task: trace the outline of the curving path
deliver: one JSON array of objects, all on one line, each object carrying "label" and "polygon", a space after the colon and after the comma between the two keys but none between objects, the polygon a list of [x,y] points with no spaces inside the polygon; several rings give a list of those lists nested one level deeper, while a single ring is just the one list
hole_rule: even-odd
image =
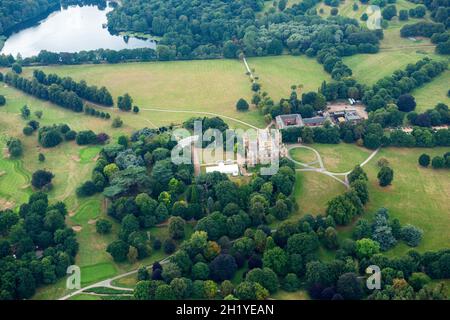
[{"label": "curving path", "polygon": [[[296,169],[296,171],[303,172],[316,172],[324,174],[330,177],[343,184],[348,188],[349,188],[348,176],[352,170],[345,172],[332,172],[328,171],[325,167],[321,156],[319,152],[313,148],[308,146],[302,145],[304,144],[289,144],[287,148],[288,152],[287,156],[290,160],[299,165],[303,167],[303,169]],[[307,149],[315,153],[317,161],[312,162],[308,163],[304,163],[297,161],[292,158],[290,154],[290,150],[294,149],[299,148]],[[372,152],[368,158],[363,162],[359,165],[362,167],[368,163],[378,152],[381,149],[379,148]],[[319,168],[311,166],[317,163],[319,164]],[[338,178],[338,176],[344,176],[345,181]]]},{"label": "curving path", "polygon": [[[98,287],[104,287],[119,290],[124,290],[132,292],[134,291],[133,289],[124,287],[119,287],[112,284],[113,281],[132,275],[137,273],[139,269],[137,269],[109,278],[84,287],[70,293],[58,299],[59,300],[67,300],[74,296],[82,293],[86,290]],[[172,255],[167,257],[160,261],[160,264],[166,264],[169,260],[169,259]],[[148,269],[152,266],[147,266]]]},{"label": "curving path", "polygon": [[231,117],[215,113],[202,111],[186,110],[177,110],[169,109],[149,108],[140,108],[141,111],[150,111],[159,112],[178,113],[199,114],[214,116],[220,117],[223,118],[234,121],[241,124],[245,125],[254,129],[259,129],[259,128],[251,124],[241,120]]}]

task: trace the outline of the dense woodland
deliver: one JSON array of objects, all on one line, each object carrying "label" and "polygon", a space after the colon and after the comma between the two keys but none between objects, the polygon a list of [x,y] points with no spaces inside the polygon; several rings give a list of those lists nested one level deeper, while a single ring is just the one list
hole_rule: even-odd
[{"label": "dense woodland", "polygon": [[52,284],[62,277],[66,275],[67,267],[73,264],[78,247],[74,231],[65,225],[65,218],[67,211],[65,204],[61,202],[50,204],[45,193],[38,192],[30,196],[29,201],[21,205],[18,213],[11,211],[0,212],[0,300],[21,299],[27,299],[33,296],[37,288],[43,285]]},{"label": "dense woodland", "polygon": [[7,34],[13,30],[16,26],[33,19],[35,19],[59,7],[60,3],[60,0],[3,0],[0,4],[0,34],[2,35]]}]

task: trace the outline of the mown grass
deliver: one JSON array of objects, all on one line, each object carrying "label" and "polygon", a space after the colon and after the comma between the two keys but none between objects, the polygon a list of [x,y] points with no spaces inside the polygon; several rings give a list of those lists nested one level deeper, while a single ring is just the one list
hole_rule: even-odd
[{"label": "mown grass", "polygon": [[330,76],[324,71],[322,66],[313,58],[309,58],[305,56],[297,56],[286,55],[282,56],[253,58],[248,59],[249,67],[255,71],[255,75],[259,77],[259,82],[262,86],[262,91],[266,91],[276,101],[282,98],[289,98],[292,85],[302,85],[304,88],[298,91],[299,97],[303,92],[317,91],[321,84],[325,80],[330,80]]},{"label": "mown grass", "polygon": [[347,172],[353,169],[355,166],[360,164],[366,160],[370,155],[372,151],[352,144],[341,143],[332,145],[328,144],[316,144],[310,145],[319,152],[322,158],[325,167],[328,171],[338,173]]},{"label": "mown grass", "polygon": [[280,289],[275,293],[271,295],[271,299],[272,298],[276,300],[310,300],[309,294],[308,294],[306,290],[301,290],[293,292],[288,292]]},{"label": "mown grass", "polygon": [[312,151],[308,149],[304,148],[295,148],[288,151],[293,160],[307,164],[318,160],[315,153]]},{"label": "mown grass", "polygon": [[323,174],[315,172],[297,172],[294,193],[299,209],[297,213],[290,215],[289,220],[295,221],[306,214],[318,215],[319,214],[324,214],[329,200],[346,191],[345,186],[337,181]]},{"label": "mown grass", "polygon": [[[370,182],[369,186],[370,200],[368,204],[366,217],[371,218],[376,210],[381,207],[386,207],[389,211],[391,217],[399,219],[402,225],[409,223],[422,229],[424,233],[422,241],[416,249],[420,252],[431,250],[436,250],[450,247],[450,235],[448,231],[450,227],[450,203],[448,199],[450,192],[450,174],[448,169],[437,170],[430,168],[423,168],[418,165],[417,160],[422,153],[426,153],[432,156],[441,155],[450,150],[445,148],[421,149],[417,148],[411,149],[387,148],[381,150],[377,155],[364,169],[368,174]],[[391,186],[383,188],[379,186],[376,176],[379,170],[376,163],[381,157],[386,158],[389,162],[394,171],[394,179]],[[403,254],[411,248],[401,243],[387,253],[393,256]]]},{"label": "mown grass", "polygon": [[419,88],[413,91],[412,94],[415,97],[417,106],[416,107],[416,112],[424,112],[425,110],[434,108],[438,103],[445,103],[446,105],[450,105],[450,98],[447,94],[450,89],[450,71],[447,70],[442,74],[437,77],[430,82]]},{"label": "mown grass", "polygon": [[[165,62],[133,63],[110,65],[55,66],[40,68],[49,73],[55,73],[62,76],[70,76],[77,80],[85,79],[89,84],[108,87],[115,99],[127,92],[132,96],[136,105],[140,106],[141,112],[136,118],[146,119],[156,126],[168,125],[172,123],[179,124],[188,118],[197,115],[193,113],[180,113],[188,111],[198,111],[215,113],[235,118],[257,126],[264,126],[263,118],[256,109],[244,113],[236,111],[236,103],[241,97],[250,101],[252,94],[250,89],[251,83],[242,62],[238,60],[205,60],[203,61],[179,61]],[[167,109],[182,112],[178,113],[157,112],[141,110],[146,108]],[[33,68],[28,68],[24,73],[30,76]],[[230,125],[241,126],[231,121]]]}]

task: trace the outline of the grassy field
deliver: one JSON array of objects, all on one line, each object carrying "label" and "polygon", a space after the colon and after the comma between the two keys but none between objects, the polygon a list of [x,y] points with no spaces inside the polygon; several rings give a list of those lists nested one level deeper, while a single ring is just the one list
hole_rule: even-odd
[{"label": "grassy field", "polygon": [[289,152],[290,156],[296,161],[301,162],[307,164],[318,160],[315,153],[309,149],[301,148],[290,149]]},{"label": "grassy field", "polygon": [[288,219],[295,220],[308,213],[315,215],[320,214],[324,214],[328,201],[334,197],[342,193],[346,190],[344,185],[323,174],[315,172],[297,172],[295,188],[295,198],[299,206],[298,214],[294,214]]},{"label": "grassy field", "polygon": [[372,151],[364,148],[359,147],[354,144],[341,143],[336,145],[324,144],[316,144],[310,145],[319,152],[322,158],[325,167],[328,171],[333,172],[340,173],[349,171],[353,169],[356,165],[360,164],[369,157]]},{"label": "grassy field", "polygon": [[[242,113],[236,110],[236,103],[241,97],[250,101],[252,94],[250,88],[251,84],[249,78],[245,73],[245,68],[242,62],[237,60],[205,60],[203,61],[185,61],[134,63],[106,65],[59,66],[41,68],[48,73],[55,73],[62,76],[70,76],[77,80],[85,79],[89,84],[107,87],[115,98],[127,92],[133,97],[134,103],[142,108],[169,109],[175,111],[198,111],[215,113],[235,118],[257,126],[264,126],[263,118],[255,109]],[[187,118],[197,115],[193,113],[172,113],[141,110],[139,117],[147,119],[156,126],[167,125],[173,123],[178,124]],[[29,68],[24,73],[30,75],[33,69]],[[236,122],[230,125],[238,126]]]},{"label": "grassy field", "polygon": [[[424,232],[423,240],[417,248],[420,252],[450,247],[450,235],[448,231],[450,227],[450,203],[447,198],[450,193],[450,175],[448,170],[436,170],[429,168],[422,168],[417,163],[418,157],[423,153],[427,153],[431,156],[441,155],[450,150],[449,148],[417,149],[386,148],[381,150],[373,160],[364,168],[368,174],[370,182],[369,190],[370,194],[370,200],[367,210],[369,219],[380,206],[388,208],[391,216],[399,219],[402,225],[409,223],[421,228]],[[386,158],[394,170],[394,178],[392,186],[384,188],[378,186],[376,175],[379,170],[376,164],[381,157]],[[395,256],[405,253],[411,248],[401,243],[388,253]]]},{"label": "grassy field", "polygon": [[[410,39],[400,37],[400,30],[403,25],[425,20],[411,18],[407,21],[400,21],[395,16],[389,23],[388,29],[383,30],[384,36],[380,44],[380,52],[376,54],[360,54],[344,58],[344,62],[352,69],[354,77],[359,81],[365,84],[371,85],[381,78],[392,74],[395,70],[404,68],[407,64],[415,62],[427,56],[436,59],[442,60],[447,58],[434,53],[435,46],[426,38],[418,38],[414,41]],[[359,7],[356,12],[352,8],[354,1],[347,0],[339,6],[339,14],[359,20],[361,16],[368,7],[357,2]],[[417,5],[405,0],[398,0],[395,4],[398,11],[404,9],[410,9]],[[331,7],[327,6],[322,3],[318,7],[324,9],[323,15],[328,16]],[[424,18],[429,20],[429,17]]]},{"label": "grassy field", "polygon": [[267,91],[272,98],[277,101],[281,98],[288,98],[290,94],[292,85],[303,85],[301,92],[316,91],[324,80],[330,80],[330,76],[323,69],[323,68],[315,59],[304,56],[293,56],[287,55],[284,56],[253,58],[248,59],[249,67],[255,70],[255,75],[259,77],[262,87],[262,91]]},{"label": "grassy field", "polygon": [[450,99],[447,95],[447,93],[450,88],[450,71],[447,70],[442,74],[425,85],[413,91],[412,94],[415,98],[417,104],[416,111],[422,112],[428,109],[434,108],[437,103],[444,103],[450,106]]},{"label": "grassy field", "polygon": [[309,300],[310,298],[308,293],[304,290],[302,290],[294,292],[289,292],[283,290],[279,290],[270,297],[276,300]]}]

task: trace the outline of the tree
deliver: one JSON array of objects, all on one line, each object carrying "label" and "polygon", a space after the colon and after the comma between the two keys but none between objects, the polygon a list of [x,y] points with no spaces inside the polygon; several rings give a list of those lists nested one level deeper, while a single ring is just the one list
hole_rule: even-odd
[{"label": "tree", "polygon": [[174,216],[176,217],[171,217],[169,220],[169,234],[172,239],[177,239],[175,240],[183,239],[185,235],[185,221],[180,217],[178,217]]},{"label": "tree", "polygon": [[286,291],[290,292],[294,292],[298,290],[300,287],[300,281],[297,275],[293,273],[288,273],[283,280],[282,288]]},{"label": "tree", "polygon": [[54,177],[53,173],[49,171],[43,170],[37,170],[37,171],[33,173],[31,183],[35,188],[40,189],[51,184],[51,182]]},{"label": "tree", "polygon": [[265,251],[263,257],[263,266],[271,269],[277,274],[281,276],[285,275],[287,271],[288,265],[288,257],[285,251],[279,247],[276,247]]},{"label": "tree", "polygon": [[381,169],[378,174],[377,177],[379,181],[379,185],[383,187],[390,185],[392,181],[394,176],[394,170],[387,166],[382,168]]},{"label": "tree", "polygon": [[277,291],[279,286],[279,283],[277,275],[269,268],[259,269],[261,268],[256,268],[249,271],[246,276],[246,281],[254,282],[258,283],[266,289],[271,293],[273,293]]},{"label": "tree", "polygon": [[325,231],[323,241],[325,247],[329,249],[334,249],[338,248],[339,244],[338,243],[338,238],[336,230],[332,227],[328,227]]},{"label": "tree", "polygon": [[4,95],[0,95],[0,107],[5,105],[6,103],[6,99]]},{"label": "tree", "polygon": [[404,94],[398,97],[397,104],[399,110],[405,112],[409,112],[414,110],[416,106],[415,98],[412,95],[408,94]]},{"label": "tree", "polygon": [[34,130],[33,128],[29,126],[25,126],[23,129],[23,131],[24,135],[29,136],[31,136],[33,134]]},{"label": "tree", "polygon": [[22,66],[20,64],[16,63],[13,63],[11,69],[17,74],[21,74],[22,72]]},{"label": "tree", "polygon": [[114,261],[119,262],[123,262],[127,260],[127,256],[129,251],[129,247],[130,247],[127,243],[121,240],[115,240],[115,241],[109,244],[106,251],[113,257]]},{"label": "tree", "polygon": [[397,15],[397,10],[395,5],[387,5],[382,11],[382,15],[383,19],[390,20],[395,16]]},{"label": "tree", "polygon": [[123,120],[119,117],[115,117],[112,122],[112,127],[115,128],[119,128],[123,126]]},{"label": "tree", "polygon": [[38,110],[34,112],[35,116],[39,119],[41,119],[43,115],[43,111],[39,110]]},{"label": "tree", "polygon": [[239,99],[236,105],[237,110],[240,111],[247,111],[249,109],[249,105],[247,101],[245,99],[241,98],[242,99]]},{"label": "tree", "polygon": [[31,113],[31,112],[27,105],[24,105],[20,110],[22,118],[24,119],[28,119],[30,117]]},{"label": "tree", "polygon": [[379,253],[380,251],[380,247],[379,243],[370,239],[364,238],[363,239],[357,240],[356,243],[356,253],[359,258],[369,258],[375,254]]},{"label": "tree", "polygon": [[123,111],[128,111],[132,110],[132,106],[133,100],[129,94],[127,93],[123,95],[125,96],[119,96],[118,99],[118,108]]},{"label": "tree", "polygon": [[422,230],[413,226],[409,224],[401,228],[400,233],[401,239],[405,241],[409,246],[414,247],[418,246],[422,238],[423,232]]},{"label": "tree", "polygon": [[158,286],[155,292],[155,300],[176,300],[176,296],[173,290],[170,286],[166,284],[161,284],[163,285]]},{"label": "tree", "polygon": [[222,281],[231,279],[235,273],[237,269],[237,265],[234,257],[228,254],[220,254],[211,262],[209,266],[210,270],[210,277],[215,281]]},{"label": "tree", "polygon": [[363,296],[363,291],[362,284],[358,277],[355,273],[345,273],[340,276],[337,282],[337,286],[336,290],[344,299],[349,300],[360,300]]},{"label": "tree", "polygon": [[399,19],[400,21],[404,21],[408,20],[409,15],[407,10],[403,10],[405,9],[399,11]]},{"label": "tree", "polygon": [[436,169],[440,169],[444,167],[445,163],[445,161],[443,157],[441,156],[434,156],[431,163],[433,168]]},{"label": "tree", "polygon": [[430,163],[430,156],[427,154],[423,154],[419,157],[418,161],[420,165],[424,167],[428,167]]},{"label": "tree", "polygon": [[192,279],[195,280],[207,280],[209,276],[209,272],[210,273],[208,264],[207,264],[203,262],[197,262],[192,268]]},{"label": "tree", "polygon": [[96,229],[97,233],[102,234],[109,234],[112,228],[112,224],[109,220],[103,219],[98,219],[96,223]]}]

